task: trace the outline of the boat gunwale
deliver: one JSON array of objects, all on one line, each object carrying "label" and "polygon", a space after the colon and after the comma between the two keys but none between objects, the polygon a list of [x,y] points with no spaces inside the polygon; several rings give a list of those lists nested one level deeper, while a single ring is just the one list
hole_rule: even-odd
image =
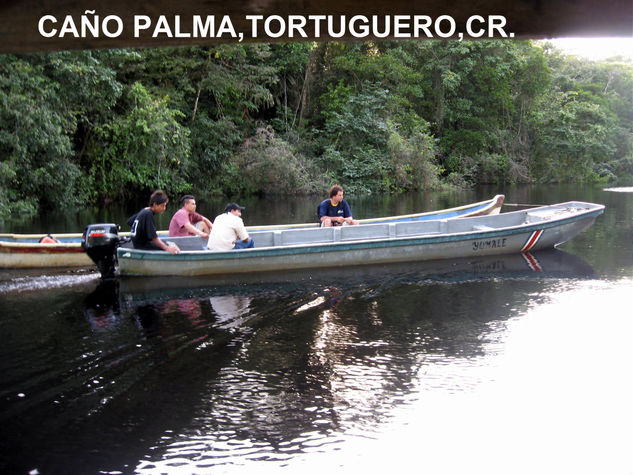
[{"label": "boat gunwale", "polygon": [[573,201],[526,210],[516,211],[515,213],[561,208],[565,205],[589,205],[591,209],[579,209],[574,215],[535,222],[482,230],[471,230],[453,233],[429,233],[411,236],[375,238],[345,241],[325,242],[286,245],[224,251],[196,250],[184,250],[175,255],[160,251],[118,247],[116,256],[134,260],[171,261],[188,261],[242,259],[303,253],[308,254],[334,250],[341,251],[369,249],[379,247],[400,247],[410,245],[428,244],[497,238],[560,226],[572,222],[596,217],[603,213],[605,206],[601,204]]}]

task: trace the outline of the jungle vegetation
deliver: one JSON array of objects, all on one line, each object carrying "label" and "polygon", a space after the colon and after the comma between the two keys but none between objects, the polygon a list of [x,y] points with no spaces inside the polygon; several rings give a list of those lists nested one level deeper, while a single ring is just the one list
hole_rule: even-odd
[{"label": "jungle vegetation", "polygon": [[389,193],[491,183],[607,182],[633,179],[633,64],[619,59],[597,62],[564,55],[550,46],[525,41],[410,41],[238,44],[160,49],[134,49],[64,52],[0,56],[0,218],[16,213],[26,215],[57,208],[130,199],[160,187],[175,196],[185,193],[234,195],[323,193],[334,182],[342,184],[348,192]]}]

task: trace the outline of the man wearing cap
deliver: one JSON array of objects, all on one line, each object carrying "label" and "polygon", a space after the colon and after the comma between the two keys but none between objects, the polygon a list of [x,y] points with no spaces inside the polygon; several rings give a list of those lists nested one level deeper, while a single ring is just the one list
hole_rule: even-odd
[{"label": "man wearing cap", "polygon": [[242,249],[254,247],[254,243],[252,238],[250,238],[244,226],[241,216],[242,212],[245,208],[235,203],[229,203],[225,208],[224,213],[217,216],[214,220],[207,245],[208,249],[215,251],[226,251],[234,249]]}]

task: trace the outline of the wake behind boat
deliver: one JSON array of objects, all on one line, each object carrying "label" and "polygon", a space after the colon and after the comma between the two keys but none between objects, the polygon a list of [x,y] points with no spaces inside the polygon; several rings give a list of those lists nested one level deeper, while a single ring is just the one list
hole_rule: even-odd
[{"label": "wake behind boat", "polygon": [[[205,249],[203,240],[198,237],[168,238],[180,247],[181,252],[174,255],[165,252],[135,249],[128,242],[117,248],[116,225],[90,225],[86,238],[85,248],[98,265],[104,277],[112,277],[117,260],[119,275],[159,276],[163,275],[186,276],[232,274],[369,264],[434,260],[535,251],[556,247],[572,238],[593,224],[596,217],[603,213],[604,205],[575,201],[490,216],[470,217],[459,219],[435,219],[420,221],[389,222],[346,227],[268,230],[250,234],[255,242],[255,248],[229,251],[210,251]],[[91,239],[93,230],[96,237]]]},{"label": "wake behind boat", "polygon": [[[54,234],[57,243],[41,243],[42,234],[0,234],[0,268],[39,268],[62,267],[79,267],[92,266],[93,262],[85,253],[81,245],[82,233]],[[363,219],[359,220],[361,224],[374,224],[409,221],[419,221],[435,219],[450,219],[474,216],[482,216],[494,214],[499,214],[504,200],[504,195],[497,195],[491,199],[458,207],[435,211],[404,215]],[[314,228],[318,225],[314,222],[293,224],[252,226],[247,227],[247,231],[251,234],[274,230]],[[167,231],[159,231],[158,236],[165,239],[168,235]],[[130,234],[126,232],[118,235],[125,238]]]}]

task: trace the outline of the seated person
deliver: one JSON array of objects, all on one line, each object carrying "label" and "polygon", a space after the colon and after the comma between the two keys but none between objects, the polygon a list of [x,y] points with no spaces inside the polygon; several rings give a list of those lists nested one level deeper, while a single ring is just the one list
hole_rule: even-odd
[{"label": "seated person", "polygon": [[224,213],[217,216],[214,220],[207,245],[208,249],[216,251],[226,251],[234,249],[254,248],[253,238],[250,238],[244,226],[241,216],[242,212],[245,208],[240,206],[236,203],[229,203],[225,208]]},{"label": "seated person", "polygon": [[325,227],[347,225],[359,225],[358,221],[353,219],[349,205],[346,200],[343,199],[343,190],[339,185],[334,185],[330,190],[329,194],[330,198],[325,200],[319,205],[318,212],[321,227]]},{"label": "seated person", "polygon": [[182,199],[182,208],[177,211],[173,216],[169,225],[169,237],[190,236],[196,235],[205,239],[209,237],[209,233],[213,224],[207,218],[196,212],[196,203],[194,195],[185,195]]},{"label": "seated person", "polygon": [[55,238],[50,234],[47,234],[47,235],[41,238],[38,242],[41,243],[45,243],[56,244],[61,242],[61,241]]},{"label": "seated person", "polygon": [[174,245],[168,245],[158,238],[154,221],[154,214],[161,214],[165,211],[168,201],[168,197],[164,192],[157,190],[151,195],[149,205],[128,219],[127,223],[131,226],[131,239],[135,249],[162,250],[175,254],[179,252],[179,248]]}]

